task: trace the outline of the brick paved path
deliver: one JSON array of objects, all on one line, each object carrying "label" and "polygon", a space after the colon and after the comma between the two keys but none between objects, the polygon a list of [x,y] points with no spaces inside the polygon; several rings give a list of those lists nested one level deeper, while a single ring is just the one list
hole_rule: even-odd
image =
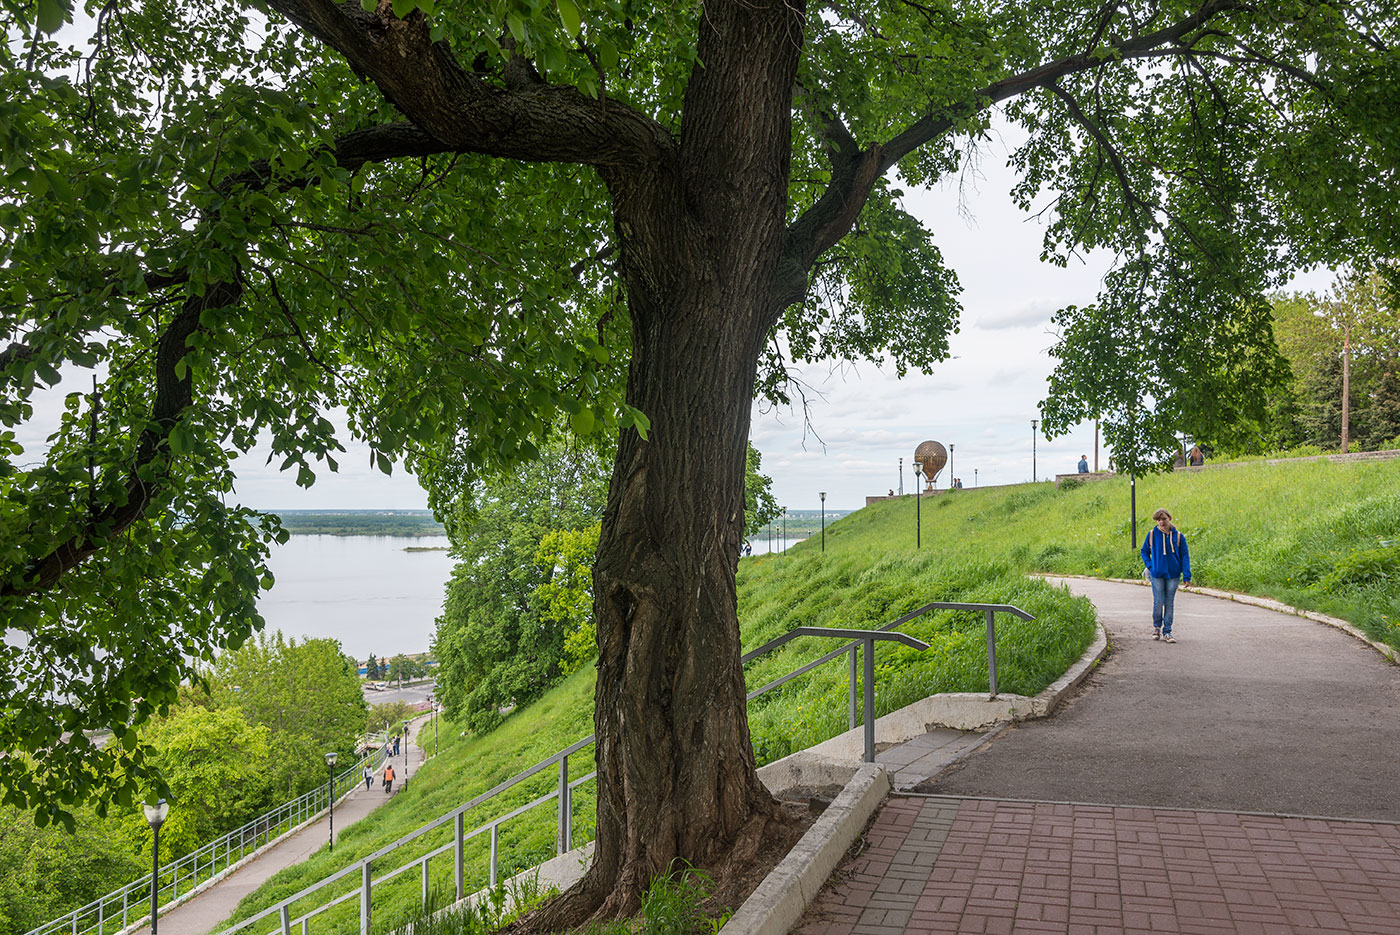
[{"label": "brick paved path", "polygon": [[865,849],[840,867],[795,930],[800,935],[889,935],[948,932],[988,935],[1227,935],[1339,935],[1397,935],[1400,931],[1400,824],[1274,817],[1218,812],[896,796],[888,800],[867,831]]}]

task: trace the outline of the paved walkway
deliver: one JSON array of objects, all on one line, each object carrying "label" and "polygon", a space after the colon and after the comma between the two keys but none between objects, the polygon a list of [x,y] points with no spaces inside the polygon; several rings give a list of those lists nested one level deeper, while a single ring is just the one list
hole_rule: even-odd
[{"label": "paved walkway", "polygon": [[1007,729],[952,768],[885,803],[867,833],[864,850],[839,868],[795,931],[805,935],[888,935],[933,932],[1093,935],[1195,933],[1400,935],[1400,669],[1341,632],[1311,621],[1189,592],[1177,596],[1176,645],[1150,640],[1150,592],[1136,585],[1068,579],[1065,584],[1094,600],[1114,650],[1080,693],[1052,718]]},{"label": "paved walkway", "polygon": [[[329,839],[328,819],[323,817],[274,846],[200,894],[159,916],[160,935],[206,935],[229,917],[242,899],[279,871],[303,861],[326,845]],[[337,839],[344,829],[389,800],[376,776],[375,784],[367,791],[362,783],[355,792],[334,807],[334,822]],[[424,762],[424,751],[415,745],[418,729],[428,722],[424,717],[411,722],[407,761],[409,782]],[[404,755],[392,759],[396,771],[395,794],[402,788]],[[136,931],[133,935],[150,935],[148,926]]]}]

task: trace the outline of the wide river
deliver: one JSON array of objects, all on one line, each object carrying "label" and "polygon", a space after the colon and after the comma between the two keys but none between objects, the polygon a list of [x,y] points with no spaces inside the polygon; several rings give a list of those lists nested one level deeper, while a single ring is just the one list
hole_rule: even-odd
[{"label": "wide river", "polygon": [[[268,634],[280,629],[287,638],[331,637],[339,640],[343,651],[363,662],[372,653],[380,658],[428,650],[453,564],[444,537],[411,537],[297,535],[273,549],[269,562],[276,584],[258,600]],[[767,536],[752,538],[754,556],[768,552]],[[774,540],[773,551],[781,551],[781,541]],[[789,537],[788,547],[798,540]]]},{"label": "wide river", "polygon": [[273,549],[268,564],[276,580],[273,588],[262,595],[258,603],[269,633],[279,629],[289,638],[330,637],[340,640],[342,650],[363,662],[371,652],[381,658],[427,650],[443,605],[444,588],[453,567],[449,551],[409,551],[405,549],[446,548],[446,537],[406,538],[402,537],[298,535]]}]

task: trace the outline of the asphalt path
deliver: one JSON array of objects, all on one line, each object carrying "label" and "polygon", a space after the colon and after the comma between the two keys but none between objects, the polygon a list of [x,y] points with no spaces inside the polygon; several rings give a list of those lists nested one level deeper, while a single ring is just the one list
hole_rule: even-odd
[{"label": "asphalt path", "polygon": [[[255,891],[278,871],[305,860],[328,844],[330,831],[329,819],[324,816],[293,834],[289,835],[204,891],[159,916],[160,935],[202,935],[218,930],[244,897]],[[390,799],[377,778],[368,790],[363,785],[335,806],[334,823],[337,840],[342,831]],[[410,783],[425,760],[424,752],[416,743],[418,732],[428,721],[426,715],[410,722],[410,739],[406,753],[392,759],[397,776],[393,795],[403,790],[405,773]],[[271,923],[259,923],[251,931],[263,932],[276,927],[277,919],[273,916]],[[131,935],[151,935],[150,925],[132,931]]]},{"label": "asphalt path", "polygon": [[1173,645],[1151,640],[1151,590],[1139,585],[1091,580],[1049,578],[1092,600],[1110,636],[1111,653],[1074,696],[1050,718],[1015,725],[945,773],[918,787],[919,791],[950,795],[1274,813],[1400,821],[1400,668],[1342,631],[1307,619],[1188,591],[1177,593]]},{"label": "asphalt path", "polygon": [[401,701],[410,704],[426,702],[435,690],[435,681],[419,684],[407,685],[400,689],[393,687],[382,690],[374,690],[366,687],[362,688],[362,692],[367,702],[372,705]]}]

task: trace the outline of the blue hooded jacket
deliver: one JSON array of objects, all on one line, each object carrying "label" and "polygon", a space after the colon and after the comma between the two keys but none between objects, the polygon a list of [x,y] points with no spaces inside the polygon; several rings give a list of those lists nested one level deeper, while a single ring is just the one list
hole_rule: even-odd
[{"label": "blue hooded jacket", "polygon": [[1187,543],[1183,534],[1173,527],[1169,533],[1164,533],[1154,525],[1147,535],[1140,550],[1142,559],[1151,576],[1172,578],[1179,577],[1188,582],[1192,580]]}]

